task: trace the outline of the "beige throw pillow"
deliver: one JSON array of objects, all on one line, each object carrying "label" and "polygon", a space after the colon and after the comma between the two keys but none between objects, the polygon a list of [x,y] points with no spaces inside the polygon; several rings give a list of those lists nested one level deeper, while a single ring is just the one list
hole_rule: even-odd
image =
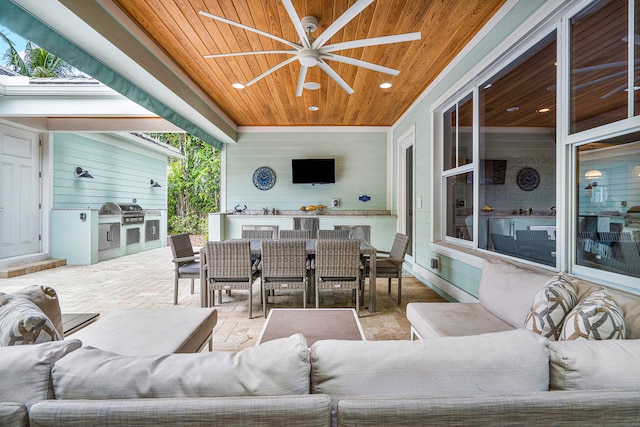
[{"label": "beige throw pillow", "polygon": [[589,339],[593,340],[616,339],[624,339],[626,334],[625,323],[623,313],[616,301],[602,288],[593,292],[577,304],[571,312],[566,317],[562,331],[560,336],[560,340],[566,340]]},{"label": "beige throw pillow", "polygon": [[57,331],[51,320],[46,317],[37,305],[27,299],[0,293],[0,346],[10,346],[30,344],[36,344],[53,341],[61,340],[62,336]]},{"label": "beige throw pillow", "polygon": [[551,340],[555,341],[559,339],[566,316],[573,309],[577,302],[577,297],[576,292],[570,281],[561,275],[554,277],[548,281],[544,288],[539,291],[534,298],[531,310],[524,323],[524,328],[530,330]]}]

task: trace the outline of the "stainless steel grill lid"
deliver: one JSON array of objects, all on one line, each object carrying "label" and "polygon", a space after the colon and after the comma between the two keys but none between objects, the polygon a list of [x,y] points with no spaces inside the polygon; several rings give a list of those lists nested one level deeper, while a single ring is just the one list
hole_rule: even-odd
[{"label": "stainless steel grill lid", "polygon": [[123,225],[144,223],[145,211],[139,205],[130,203],[123,203],[107,202],[100,208],[99,215],[116,215],[121,216]]}]

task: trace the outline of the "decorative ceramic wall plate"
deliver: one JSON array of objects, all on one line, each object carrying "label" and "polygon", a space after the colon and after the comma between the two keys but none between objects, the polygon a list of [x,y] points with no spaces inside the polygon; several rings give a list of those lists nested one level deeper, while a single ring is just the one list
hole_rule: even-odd
[{"label": "decorative ceramic wall plate", "polygon": [[540,182],[540,175],[538,171],[530,167],[526,167],[521,169],[518,173],[516,178],[516,182],[520,189],[524,191],[531,191],[535,189],[539,186]]},{"label": "decorative ceramic wall plate", "polygon": [[253,175],[253,183],[255,187],[261,190],[268,190],[272,188],[275,184],[276,180],[276,176],[274,170],[269,167],[260,167],[256,169]]}]

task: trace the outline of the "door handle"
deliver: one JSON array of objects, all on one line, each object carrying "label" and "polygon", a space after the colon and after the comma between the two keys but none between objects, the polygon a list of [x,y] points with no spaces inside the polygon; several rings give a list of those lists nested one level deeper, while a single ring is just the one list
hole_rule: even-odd
[{"label": "door handle", "polygon": [[108,241],[112,241],[112,233],[109,231],[107,231],[106,236],[106,240]]}]

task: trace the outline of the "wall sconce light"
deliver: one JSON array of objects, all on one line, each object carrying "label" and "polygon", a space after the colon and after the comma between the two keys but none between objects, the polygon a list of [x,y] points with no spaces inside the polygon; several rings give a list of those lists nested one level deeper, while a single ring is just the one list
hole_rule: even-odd
[{"label": "wall sconce light", "polygon": [[585,174],[585,178],[588,179],[593,179],[602,177],[602,173],[599,170],[595,169],[595,154],[594,152],[595,148],[592,148],[592,169],[586,172]]},{"label": "wall sconce light", "polygon": [[93,176],[89,174],[90,173],[86,170],[82,169],[82,167],[78,166],[75,169],[75,177],[78,178],[89,178],[93,179]]},{"label": "wall sconce light", "polygon": [[153,188],[160,188],[161,186],[158,182],[152,179],[150,181],[150,187]]}]

